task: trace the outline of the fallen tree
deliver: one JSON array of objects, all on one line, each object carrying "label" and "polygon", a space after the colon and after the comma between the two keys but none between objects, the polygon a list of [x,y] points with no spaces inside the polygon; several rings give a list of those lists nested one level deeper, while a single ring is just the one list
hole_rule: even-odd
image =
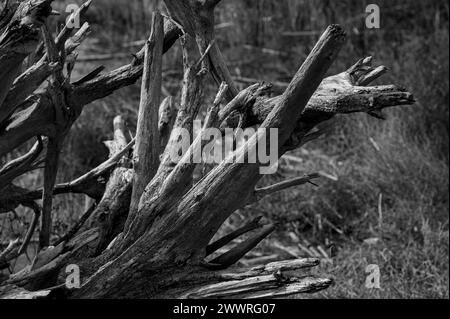
[{"label": "fallen tree", "polygon": [[[69,22],[54,39],[45,22],[51,14],[51,0],[5,1],[0,16],[0,156],[4,156],[33,139],[37,140],[31,151],[0,168],[0,214],[9,212],[20,205],[32,208],[35,216],[26,237],[12,242],[0,255],[0,269],[25,252],[34,232],[39,231],[40,251],[31,265],[0,282],[0,297],[125,298],[257,298],[316,292],[329,286],[333,280],[309,275],[302,271],[319,265],[318,259],[305,259],[277,262],[250,269],[228,269],[275,230],[274,224],[263,225],[257,220],[216,241],[211,242],[223,223],[236,211],[272,193],[309,182],[318,176],[313,174],[264,188],[257,188],[263,162],[249,163],[246,159],[266,142],[254,135],[241,147],[233,151],[234,162],[226,159],[206,172],[199,181],[194,181],[193,172],[200,164],[192,160],[193,149],[204,149],[208,141],[193,135],[193,123],[203,103],[203,89],[210,73],[219,87],[215,102],[208,108],[203,130],[217,128],[224,133],[227,128],[244,128],[256,126],[263,130],[277,129],[278,157],[323,134],[324,123],[338,114],[362,112],[381,119],[383,108],[414,104],[413,95],[397,85],[367,86],[386,71],[386,67],[372,67],[372,58],[363,58],[346,71],[331,77],[323,78],[345,41],[345,32],[339,25],[332,25],[327,28],[282,95],[271,98],[269,83],[258,83],[238,92],[214,36],[214,9],[220,0],[164,0],[169,16],[154,13],[150,37],[128,65],[106,73],[101,66],[75,82],[70,79],[76,58],[72,54],[91,31],[88,22],[74,31]],[[86,105],[137,81],[141,76],[142,86],[136,136],[130,140],[125,132],[125,123],[119,115],[114,122],[114,140],[107,142],[111,156],[107,161],[74,181],[56,185],[59,155],[66,136]],[[52,242],[52,204],[54,196],[65,193],[81,193],[93,198],[96,202],[60,240]],[[161,102],[162,57],[180,37],[183,48],[184,76],[180,105],[176,111],[172,97]],[[44,186],[38,190],[26,190],[14,184],[16,178],[32,170],[39,169],[44,164]],[[65,285],[67,265],[79,265],[81,272],[81,288],[69,290]],[[192,142],[182,161],[174,162],[172,155],[179,145],[180,129],[187,131]],[[223,254],[211,256],[234,239],[250,232],[255,233]],[[18,76],[22,62],[33,53],[34,64]],[[199,54],[193,59],[185,48],[189,42],[195,43]],[[92,3],[88,0],[74,15],[83,15]]]}]

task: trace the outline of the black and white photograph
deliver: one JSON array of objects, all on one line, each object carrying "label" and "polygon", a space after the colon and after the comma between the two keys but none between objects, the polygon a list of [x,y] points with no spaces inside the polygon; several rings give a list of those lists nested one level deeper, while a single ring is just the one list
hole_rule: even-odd
[{"label": "black and white photograph", "polygon": [[393,300],[449,300],[449,2],[441,0],[0,0],[0,299],[30,299],[39,300],[98,299],[145,300],[164,313],[154,318],[211,318],[235,315],[239,318],[272,318],[291,307],[297,309],[309,303],[330,300]]}]

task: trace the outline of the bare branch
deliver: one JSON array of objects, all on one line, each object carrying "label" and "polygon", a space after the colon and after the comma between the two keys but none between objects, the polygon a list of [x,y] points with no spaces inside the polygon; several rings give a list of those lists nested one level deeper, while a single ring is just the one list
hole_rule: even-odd
[{"label": "bare branch", "polygon": [[362,78],[357,81],[356,80],[356,85],[363,86],[365,86],[371,83],[378,78],[387,72],[389,70],[384,66],[380,66],[378,67],[362,77]]},{"label": "bare branch", "polygon": [[309,183],[311,183],[311,181],[320,177],[320,174],[317,173],[306,175],[302,177],[295,178],[285,181],[269,186],[261,188],[257,188],[254,192],[257,199],[261,199],[261,198],[280,191],[293,187],[303,185]]},{"label": "bare branch", "polygon": [[9,244],[4,251],[0,253],[0,269],[5,269],[3,268],[8,267],[8,262],[13,259],[17,258],[17,250],[20,245],[19,239],[17,239],[9,242]]},{"label": "bare branch", "polygon": [[260,99],[265,96],[268,96],[272,88],[271,84],[265,83],[258,83],[251,86],[240,92],[220,111],[219,116],[219,121],[221,122],[228,121],[222,126],[228,127],[229,124],[232,124],[226,119],[235,113],[239,114],[243,114],[252,109],[253,105]]},{"label": "bare branch", "polygon": [[[47,22],[42,27],[42,32],[48,58],[51,63],[58,63],[63,66],[65,62],[65,52],[60,56],[59,51],[50,31]],[[55,68],[53,75],[55,80],[61,86],[64,82],[65,78],[62,72],[62,68]]]},{"label": "bare branch", "polygon": [[[99,76],[92,80],[76,86],[73,93],[74,95],[73,99],[82,105],[86,105],[98,99],[104,98],[120,88],[130,85],[135,83],[142,74],[143,70],[144,51],[146,47],[143,47],[140,51],[135,54],[133,62],[122,67]],[[181,35],[182,34],[178,27],[171,21],[165,18],[164,23],[164,38],[163,53],[167,52]]]},{"label": "bare branch", "polygon": [[311,277],[313,276],[299,278],[286,276],[280,271],[267,275],[254,276],[240,280],[235,280],[206,285],[192,289],[183,295],[185,298],[194,299],[215,298],[213,299],[225,298],[254,299],[271,298],[284,297],[295,294],[304,293],[313,293],[325,289],[331,285],[333,281],[330,279]]},{"label": "bare branch", "polygon": [[[344,72],[324,79],[306,106],[297,125],[297,131],[307,128],[307,131],[319,123],[328,120],[336,114],[342,114],[360,112],[371,113],[380,111],[385,108],[406,105],[412,105],[415,101],[414,96],[403,88],[394,85],[382,86],[364,87],[385,73],[387,69],[384,65],[375,68],[371,66],[372,58],[368,57],[360,60],[354,65]],[[251,126],[263,122],[274,107],[279,103],[281,96],[268,99],[262,99],[256,102],[250,111],[246,126]]]},{"label": "bare branch", "polygon": [[206,247],[206,256],[208,256],[242,235],[259,228],[263,226],[260,223],[260,222],[262,218],[261,216],[254,219],[242,227],[237,229],[231,233],[225,236],[210,244]]},{"label": "bare branch", "polygon": [[60,51],[64,49],[66,42],[70,36],[74,27],[74,25],[73,20],[82,16],[86,13],[89,8],[91,3],[92,3],[92,0],[89,0],[84,3],[74,12],[72,14],[68,19],[67,22],[64,27],[56,38],[55,42],[56,44],[57,49]]},{"label": "bare branch", "polygon": [[209,60],[211,67],[211,73],[215,81],[219,84],[222,82],[226,82],[229,87],[229,90],[227,94],[227,98],[230,102],[239,92],[235,85],[225,61],[217,43],[214,43],[213,47],[209,53]]},{"label": "bare branch", "polygon": [[[162,60],[164,35],[163,24],[163,17],[156,11],[153,15],[152,31],[149,40],[146,44],[145,49],[144,70],[142,82],[141,99],[139,110],[136,137],[136,146],[134,152],[134,168],[133,189],[130,210],[132,211],[137,210],[142,193],[157,171],[159,163],[160,146],[158,126],[158,122],[162,76]],[[153,43],[152,47],[149,43]]]},{"label": "bare branch", "polygon": [[8,93],[0,110],[0,123],[13,113],[16,108],[46,80],[52,73],[61,68],[61,64],[57,63],[44,62],[33,65],[22,74],[16,78]]},{"label": "bare branch", "polygon": [[255,235],[246,240],[229,251],[207,263],[214,269],[223,269],[227,268],[237,262],[251,250],[254,248],[263,240],[275,230],[275,228],[273,225],[264,226],[263,229]]},{"label": "bare branch", "polygon": [[[94,249],[97,254],[101,253],[118,233],[122,231],[130,209],[132,186],[133,170],[131,167],[131,161],[127,156],[123,156],[119,163],[111,174],[106,185],[105,191],[92,217],[94,223],[98,228],[98,241]],[[125,123],[122,117],[119,116],[114,119],[114,141],[107,144],[110,149],[111,156],[126,146],[127,141]]]},{"label": "bare branch", "polygon": [[18,255],[20,255],[26,252],[28,246],[31,240],[37,225],[38,224],[41,213],[41,208],[37,204],[33,202],[34,205],[32,207],[34,214],[28,230],[24,240],[19,250],[18,251]]},{"label": "bare branch", "polygon": [[[203,54],[207,51],[206,47],[211,44],[214,38],[214,8],[220,2],[216,0],[201,1],[196,0],[183,1],[175,0],[165,0],[165,3],[172,18],[182,25],[184,30],[196,39],[200,53]],[[212,75],[218,85],[225,81],[229,87],[227,98],[230,101],[237,95],[238,91],[232,79],[223,57],[218,47],[217,43],[214,43],[210,49],[208,56],[209,60],[204,63],[204,69],[210,69]]]},{"label": "bare branch", "polygon": [[29,152],[23,156],[17,159],[10,162],[0,169],[0,190],[10,183],[17,177],[29,171],[33,166],[34,161],[38,158],[43,149],[43,145],[42,140],[40,136],[37,137],[38,141]]},{"label": "bare branch", "polygon": [[58,170],[59,154],[61,146],[60,141],[53,138],[49,138],[47,146],[47,152],[45,161],[44,180],[44,184],[42,196],[42,212],[41,227],[39,237],[39,245],[41,249],[50,245],[50,238],[52,230],[52,214],[53,192]]},{"label": "bare branch", "polygon": [[[199,68],[202,63],[203,63],[210,52],[210,51],[214,45],[215,44],[215,40],[213,39],[208,45],[204,51],[205,52],[201,52],[201,56],[197,62],[195,64],[195,68]],[[198,72],[202,72],[202,70],[201,70]]]},{"label": "bare branch", "polygon": [[[62,65],[60,62],[48,62],[47,55],[45,55],[42,59],[28,69],[15,80],[8,93],[3,104],[0,109],[0,123],[13,113],[26,98],[30,95],[53,73],[60,72]],[[88,23],[85,23],[75,35],[66,42],[66,55],[70,54],[77,48],[90,32],[90,27]]]},{"label": "bare branch", "polygon": [[[0,156],[4,155],[17,147],[35,135],[54,136],[55,131],[53,103],[48,88],[42,92],[33,95],[16,108],[17,109],[10,117],[6,123],[4,128],[0,131]],[[109,95],[120,88],[133,84],[141,76],[143,69],[142,63],[143,63],[144,52],[142,50],[136,54],[134,61],[130,64],[113,71],[103,74],[89,81],[70,88],[67,94],[68,102],[77,113],[81,112],[83,106],[90,103],[95,100],[100,99]],[[175,42],[182,33],[175,24],[168,20],[165,20],[164,28],[165,30],[164,47],[163,51],[166,52]]]},{"label": "bare branch", "polygon": [[[73,36],[68,39],[67,40],[65,44],[65,49],[66,55],[67,55],[71,54],[74,50],[80,46],[81,44],[87,37],[90,34],[91,30],[89,23],[85,22],[81,27]],[[58,42],[56,42],[57,44],[58,46]],[[58,41],[58,39],[55,40]]]},{"label": "bare branch", "polygon": [[289,151],[292,151],[301,147],[308,143],[321,137],[331,132],[332,128],[335,126],[331,119],[330,121],[317,124],[314,129],[311,129],[307,134],[306,131],[308,130],[298,130],[292,134],[289,141],[285,143],[281,149],[281,152],[284,154]]},{"label": "bare branch", "polygon": [[53,244],[53,246],[57,246],[62,243],[65,242],[69,241],[71,238],[75,236],[77,232],[81,229],[87,220],[88,220],[95,210],[97,204],[95,203],[83,214],[75,225],[73,225],[67,233],[57,241]]},{"label": "bare branch", "polygon": [[57,49],[55,42],[49,29],[49,27],[47,23],[45,23],[41,28],[45,47],[49,62],[57,62],[59,59],[59,52]]},{"label": "bare branch", "polygon": [[162,153],[166,147],[169,140],[172,129],[175,121],[177,110],[175,106],[175,102],[173,96],[167,96],[163,101],[160,106],[159,111],[159,120],[158,127],[160,138],[160,152]]},{"label": "bare branch", "polygon": [[[280,297],[284,297],[292,294],[314,292],[326,288],[332,283],[332,279],[318,278],[314,277],[308,274],[308,269],[320,265],[320,260],[316,258],[299,259],[273,262],[266,265],[259,266],[238,272],[231,272],[227,270],[221,271],[194,271],[186,278],[174,276],[173,282],[177,282],[179,287],[187,287],[176,290],[175,296],[185,298],[254,298],[263,297],[267,298]],[[169,291],[162,295],[171,299],[174,295],[169,290]]]},{"label": "bare branch", "polygon": [[39,39],[39,28],[45,22],[47,17],[51,14],[51,8],[50,4],[53,0],[44,0],[38,2],[34,0],[28,0],[20,3],[13,17],[0,37],[0,110],[2,109],[2,105],[15,78],[20,69],[22,63],[27,56],[32,53],[37,46]]},{"label": "bare branch", "polygon": [[[135,138],[122,149],[114,150],[111,157],[106,161],[82,176],[70,182],[59,184],[54,187],[53,194],[56,195],[71,193],[84,194],[98,201],[100,200],[105,192],[105,187],[104,183],[100,182],[99,178],[108,174],[122,159],[131,149],[135,142]],[[33,205],[34,201],[42,198],[43,191],[42,189],[31,191],[10,184],[5,186],[0,194],[0,213],[8,211],[15,208],[20,205],[28,206]],[[2,183],[6,180],[2,178]],[[20,176],[22,173],[17,172]]]},{"label": "bare branch", "polygon": [[109,171],[116,166],[119,161],[131,150],[135,143],[136,139],[132,139],[122,150],[118,150],[118,152],[113,154],[108,160],[101,164],[84,175],[68,183],[60,184],[55,187],[55,193],[59,194],[63,193],[73,192],[80,188],[80,191],[83,186],[93,182],[99,177],[105,175]]}]

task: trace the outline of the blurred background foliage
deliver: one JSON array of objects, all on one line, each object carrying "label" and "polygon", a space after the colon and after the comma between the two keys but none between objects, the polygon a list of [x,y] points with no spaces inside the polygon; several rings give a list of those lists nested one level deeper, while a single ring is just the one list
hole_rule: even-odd
[{"label": "blurred background foliage", "polygon": [[[249,265],[258,261],[320,254],[326,257],[321,269],[336,278],[335,286],[315,297],[386,298],[449,298],[449,230],[448,164],[449,158],[449,3],[445,0],[422,1],[406,0],[344,0],[223,0],[216,12],[217,39],[237,84],[242,88],[261,80],[274,83],[279,89],[291,79],[327,25],[334,23],[342,24],[348,32],[348,41],[330,71],[330,75],[344,71],[361,57],[374,56],[375,64],[385,64],[391,71],[376,83],[381,84],[397,84],[407,87],[418,99],[414,106],[386,111],[387,121],[379,121],[362,114],[337,117],[331,134],[289,155],[276,175],[264,178],[263,184],[306,173],[322,171],[331,177],[318,180],[319,187],[305,186],[277,194],[247,209],[237,212],[222,228],[226,233],[247,219],[260,215],[279,223],[278,231],[246,259]],[[94,0],[87,17],[93,28],[93,34],[80,50],[77,74],[81,77],[100,63],[111,69],[129,62],[133,53],[140,49],[138,42],[148,37],[152,9],[163,4],[154,0]],[[58,180],[69,181],[104,161],[108,154],[102,142],[112,137],[112,119],[120,113],[126,117],[132,134],[136,121],[140,90],[139,82],[87,107],[67,139]],[[89,201],[82,196],[66,195],[57,198],[54,211],[56,223],[55,236],[61,233],[83,212]],[[177,45],[164,56],[164,93],[179,97],[182,74],[181,48]],[[16,220],[12,213],[0,219],[2,241],[24,234],[30,215],[26,210],[18,211]],[[381,28],[368,30],[365,26],[365,7],[372,2],[378,4],[381,11]],[[381,290],[365,289],[366,267],[369,263],[379,265],[381,272]],[[42,172],[34,172],[16,181],[23,186],[36,189],[42,185]],[[205,105],[212,100],[216,88],[211,79],[205,99]],[[56,2],[61,12],[74,0]],[[65,14],[58,19],[64,22]]]}]

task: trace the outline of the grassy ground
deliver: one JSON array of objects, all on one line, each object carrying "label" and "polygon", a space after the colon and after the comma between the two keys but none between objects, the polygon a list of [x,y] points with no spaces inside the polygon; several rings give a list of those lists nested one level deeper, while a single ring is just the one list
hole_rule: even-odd
[{"label": "grassy ground", "polygon": [[[278,230],[249,259],[267,255],[289,258],[294,253],[301,256],[309,255],[297,245],[307,240],[311,246],[323,248],[331,259],[324,262],[320,270],[334,277],[337,284],[314,298],[449,298],[449,244],[448,153],[449,121],[448,67],[449,51],[448,25],[449,7],[446,0],[420,1],[411,0],[377,1],[381,9],[381,30],[367,30],[364,26],[365,2],[356,0],[336,1],[224,0],[218,13],[218,40],[234,75],[261,80],[285,82],[289,80],[314,44],[322,30],[330,23],[341,23],[348,30],[349,40],[329,74],[341,72],[363,56],[374,55],[376,63],[387,65],[391,71],[379,84],[395,83],[405,86],[415,94],[419,103],[412,107],[386,111],[389,120],[380,122],[361,114],[337,118],[332,134],[290,155],[296,158],[295,162],[283,163],[278,174],[264,179],[267,184],[291,176],[322,170],[335,178],[318,180],[319,187],[307,186],[276,194],[252,207],[239,212],[229,220],[223,231],[227,231],[253,216],[262,215],[279,224]],[[59,180],[69,180],[101,162],[107,154],[101,142],[111,137],[113,116],[121,113],[126,117],[133,132],[139,97],[139,83],[88,107],[67,141]],[[94,34],[79,56],[116,52],[130,53],[137,49],[124,44],[148,37],[149,11],[138,9],[156,1],[94,0],[89,21],[94,23]],[[86,204],[83,197],[65,196],[58,199],[55,211],[58,232],[75,220]],[[164,57],[165,91],[177,96],[181,77],[181,63],[179,48],[175,47]],[[371,264],[379,265],[381,275],[381,289],[365,288],[366,267]],[[24,186],[38,187],[42,176],[33,174],[20,181]],[[9,232],[2,231],[2,237],[23,231],[25,219],[12,227],[8,222]],[[84,74],[98,63],[87,62],[78,66],[77,73]],[[102,61],[109,69],[126,63],[128,59]],[[263,52],[261,48],[271,48],[271,53]],[[305,35],[296,31],[313,31]]]}]

